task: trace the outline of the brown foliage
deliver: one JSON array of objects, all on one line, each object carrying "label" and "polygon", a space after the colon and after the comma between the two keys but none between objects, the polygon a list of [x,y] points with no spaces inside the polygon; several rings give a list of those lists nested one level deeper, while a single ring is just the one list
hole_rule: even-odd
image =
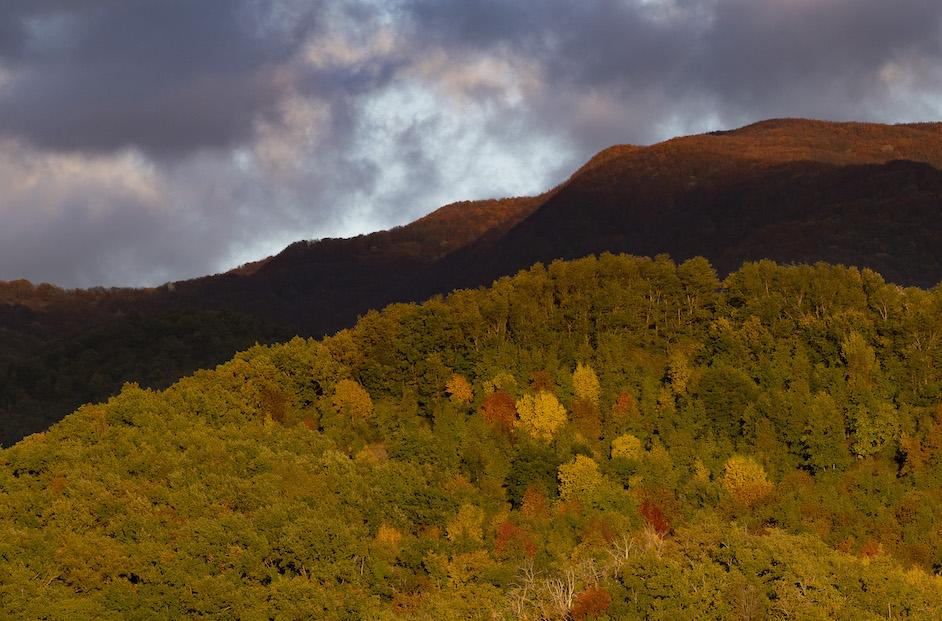
[{"label": "brown foliage", "polygon": [[608,422],[612,425],[618,426],[626,424],[634,417],[638,416],[638,404],[634,397],[628,392],[622,390],[611,410]]},{"label": "brown foliage", "polygon": [[575,426],[580,433],[588,440],[595,441],[599,439],[601,435],[601,423],[598,406],[594,403],[586,399],[577,399],[573,402],[572,409],[572,419]]},{"label": "brown foliage", "polygon": [[650,499],[645,499],[641,504],[639,508],[639,512],[647,524],[651,526],[660,536],[666,535],[671,529],[669,522],[665,516],[663,511],[659,505]]},{"label": "brown foliage", "polygon": [[419,593],[415,594],[397,592],[393,594],[391,604],[393,610],[398,614],[410,615],[416,613],[419,609],[423,600],[423,594]]},{"label": "brown foliage", "polygon": [[534,371],[530,376],[530,388],[533,392],[538,393],[542,391],[549,392],[555,395],[556,393],[556,386],[555,381],[548,371],[544,370]]},{"label": "brown foliage", "polygon": [[608,591],[601,587],[597,586],[593,586],[586,589],[576,596],[571,610],[571,614],[574,621],[582,621],[603,615],[609,608],[612,602],[612,598]]},{"label": "brown foliage", "polygon": [[273,421],[281,423],[285,422],[288,398],[280,388],[271,384],[264,384],[259,391],[259,408],[261,412],[270,416]]},{"label": "brown foliage", "polygon": [[531,484],[526,490],[523,497],[521,505],[521,512],[528,517],[542,517],[548,515],[549,509],[549,504],[546,495],[539,489]]},{"label": "brown foliage", "polygon": [[601,545],[610,544],[615,538],[616,532],[610,521],[600,516],[594,516],[585,523],[580,534],[580,541]]},{"label": "brown foliage", "polygon": [[521,558],[525,556],[532,559],[536,554],[536,546],[532,536],[523,528],[517,526],[508,520],[504,520],[497,526],[494,546],[494,550],[497,555],[504,558],[508,557]]},{"label": "brown foliage", "polygon": [[480,412],[484,419],[498,431],[507,435],[510,435],[513,429],[516,416],[515,402],[511,396],[502,390],[496,390],[486,397],[481,407]]},{"label": "brown foliage", "polygon": [[882,546],[879,542],[873,539],[868,539],[861,547],[858,554],[863,558],[872,558],[879,555],[883,552]]}]

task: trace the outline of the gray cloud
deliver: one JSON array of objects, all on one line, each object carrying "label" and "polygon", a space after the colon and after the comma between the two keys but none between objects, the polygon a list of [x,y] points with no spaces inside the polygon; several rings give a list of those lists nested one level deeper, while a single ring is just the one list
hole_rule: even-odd
[{"label": "gray cloud", "polygon": [[0,278],[26,277],[69,285],[153,283],[215,271],[267,254],[298,238],[348,234],[404,223],[450,200],[535,192],[554,184],[594,152],[616,142],[648,143],[678,134],[734,126],[776,115],[897,122],[942,117],[942,11],[934,0],[593,0],[478,0],[335,0],[8,0],[0,10]]},{"label": "gray cloud", "polygon": [[315,26],[313,16],[301,15],[296,27],[267,26],[254,2],[223,0],[99,1],[91,2],[15,2],[0,11],[0,23],[6,24],[0,51],[14,78],[0,96],[0,131],[26,138],[44,148],[105,151],[132,146],[158,154],[177,154],[196,148],[231,146],[251,136],[253,120],[276,104],[289,86],[280,72]]},{"label": "gray cloud", "polygon": [[[415,0],[409,4],[416,35],[435,45],[477,50],[502,49],[532,60],[541,70],[551,96],[534,99],[531,107],[547,126],[563,124],[577,142],[594,150],[606,134],[644,143],[664,137],[665,128],[722,125],[781,115],[892,120],[939,114],[940,105],[907,104],[908,89],[939,96],[942,86],[939,75],[926,72],[926,67],[942,60],[942,8],[933,0],[901,0],[891,3],[880,0],[669,0],[657,1],[605,0],[577,3],[555,0],[509,3],[492,0],[470,3],[454,0]],[[588,96],[617,105],[621,111],[596,125],[565,114]]]}]

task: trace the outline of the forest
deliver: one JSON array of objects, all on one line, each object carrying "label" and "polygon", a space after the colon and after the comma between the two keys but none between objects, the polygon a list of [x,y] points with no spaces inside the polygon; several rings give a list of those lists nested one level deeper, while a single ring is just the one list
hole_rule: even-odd
[{"label": "forest", "polygon": [[85,405],[48,430],[0,451],[0,617],[29,619],[148,619],[152,618],[329,619],[935,619],[942,600],[942,285],[929,290],[889,284],[873,270],[823,264],[782,266],[766,260],[746,263],[721,281],[708,261],[606,254],[533,266],[486,288],[456,291],[420,304],[392,304],[332,336],[250,348],[214,369],[198,371],[160,392],[129,384],[106,403]]}]

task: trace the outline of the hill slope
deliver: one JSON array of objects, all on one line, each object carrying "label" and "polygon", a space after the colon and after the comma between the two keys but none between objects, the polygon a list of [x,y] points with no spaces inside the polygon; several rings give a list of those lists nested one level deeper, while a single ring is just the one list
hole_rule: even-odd
[{"label": "hill slope", "polygon": [[826,266],[782,268],[767,261],[746,265],[721,284],[702,258],[683,263],[608,255],[529,269],[486,290],[460,292],[420,305],[397,303],[331,338],[252,348],[212,371],[200,371],[159,394],[130,385],[106,404],[86,406],[49,430],[0,452],[0,618],[247,618],[622,619],[936,618],[941,605],[942,409],[942,290],[898,289],[873,272]]},{"label": "hill slope", "polygon": [[443,260],[434,281],[439,289],[457,273],[465,275],[462,284],[479,284],[537,261],[577,257],[605,251],[650,255],[667,252],[679,260],[704,255],[724,274],[735,269],[744,261],[769,258],[788,263],[829,262],[871,267],[898,284],[934,286],[942,277],[942,124],[896,126],[783,120],[763,122],[735,131],[680,138],[646,148],[610,149],[585,167],[495,245],[470,246]]},{"label": "hill slope", "polygon": [[360,314],[394,301],[418,300],[459,287],[478,286],[536,262],[609,251],[651,256],[665,252],[678,259],[704,255],[724,274],[750,259],[771,258],[786,263],[829,262],[871,267],[898,284],[932,286],[942,278],[942,124],[895,126],[774,119],[729,132],[679,138],[648,147],[616,146],[601,152],[559,187],[539,197],[449,205],[405,227],[346,240],[301,241],[275,256],[231,272],[146,291],[100,291],[65,293],[13,283],[0,287],[0,443],[7,444],[58,419],[81,402],[105,398],[126,379],[163,387],[179,376],[226,359],[236,349],[297,335],[322,335],[350,325]]}]

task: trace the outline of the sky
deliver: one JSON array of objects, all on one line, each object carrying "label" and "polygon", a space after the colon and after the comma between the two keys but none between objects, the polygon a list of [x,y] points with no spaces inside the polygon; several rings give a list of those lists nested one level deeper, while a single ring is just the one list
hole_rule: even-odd
[{"label": "sky", "polygon": [[308,0],[3,0],[0,4],[0,280],[23,278],[67,287],[146,286],[221,271],[277,252],[294,240],[355,235],[403,224],[452,201],[538,193],[558,183],[597,151],[616,143],[649,144],[677,135],[730,128],[773,117],[902,122],[942,119],[942,4],[934,0]]}]

